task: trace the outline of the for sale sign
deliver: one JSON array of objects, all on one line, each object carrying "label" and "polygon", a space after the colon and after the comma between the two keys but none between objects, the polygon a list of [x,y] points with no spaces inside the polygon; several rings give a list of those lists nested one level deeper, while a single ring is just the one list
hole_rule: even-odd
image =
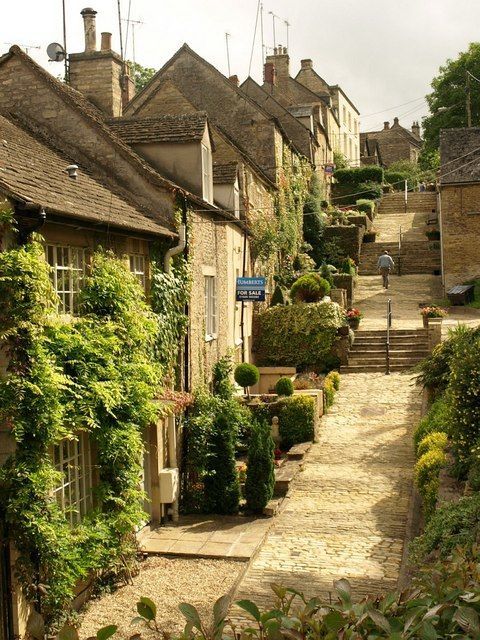
[{"label": "for sale sign", "polygon": [[236,301],[265,301],[266,277],[238,277],[236,281]]}]

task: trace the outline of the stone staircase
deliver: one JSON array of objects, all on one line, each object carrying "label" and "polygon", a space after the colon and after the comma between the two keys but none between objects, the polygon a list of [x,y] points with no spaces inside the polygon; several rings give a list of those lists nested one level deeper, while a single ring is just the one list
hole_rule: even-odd
[{"label": "stone staircase", "polygon": [[[423,274],[439,274],[441,267],[440,248],[438,242],[430,242],[426,240],[402,242],[400,265],[402,275]],[[380,255],[387,249],[398,267],[398,250],[399,252],[398,242],[375,242],[362,244],[359,268],[359,275],[374,275],[378,274],[377,262]],[[397,268],[393,273],[398,273]]]},{"label": "stone staircase", "polygon": [[[349,362],[347,366],[341,368],[341,373],[386,372],[386,342],[387,334],[386,330],[356,331],[355,336],[355,341],[349,353]],[[428,336],[426,329],[390,329],[390,372],[410,370],[417,363],[429,355]]]},{"label": "stone staircase", "polygon": [[378,211],[379,215],[394,213],[407,213],[411,212],[420,213],[430,213],[437,208],[437,197],[435,192],[421,192],[408,193],[407,204],[407,208],[405,212],[405,201],[403,192],[397,192],[384,195],[381,200]]}]

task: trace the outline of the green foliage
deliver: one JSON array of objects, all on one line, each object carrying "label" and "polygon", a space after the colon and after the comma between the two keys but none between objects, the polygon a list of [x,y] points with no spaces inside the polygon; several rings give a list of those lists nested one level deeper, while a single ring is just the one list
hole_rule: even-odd
[{"label": "green foliage", "polygon": [[457,502],[449,502],[438,508],[431,517],[423,534],[414,540],[411,546],[412,560],[416,562],[424,562],[428,556],[434,552],[446,559],[457,546],[469,546],[478,541],[480,532],[480,492],[471,496],[462,498]]},{"label": "green foliage", "polygon": [[393,186],[395,190],[400,191],[404,190],[404,183],[405,179],[407,179],[405,175],[401,172],[397,171],[387,170],[385,173],[385,182]]},{"label": "green foliage", "polygon": [[[142,519],[142,493],[139,488],[140,462],[143,453],[142,432],[159,417],[162,406],[155,402],[164,369],[154,356],[158,335],[158,319],[146,304],[142,288],[121,260],[108,253],[95,253],[90,276],[86,277],[81,298],[81,316],[68,322],[58,315],[42,246],[34,242],[0,253],[0,294],[4,303],[1,313],[7,313],[3,336],[7,340],[11,361],[8,374],[0,380],[0,419],[11,422],[17,448],[0,472],[0,510],[19,554],[15,569],[28,599],[37,601],[39,584],[46,586],[41,598],[41,611],[50,625],[68,610],[76,582],[94,570],[97,575],[123,572],[134,557],[136,549],[134,531]],[[75,439],[84,430],[95,444],[99,484],[96,497],[96,508],[78,525],[72,529],[51,494],[60,480],[50,455],[51,447],[64,438]]]},{"label": "green foliage", "polygon": [[480,491],[480,461],[476,460],[471,466],[468,475],[468,481],[471,488],[475,491]]},{"label": "green foliage", "polygon": [[[480,74],[480,43],[474,42],[469,45],[467,51],[460,53],[456,59],[449,59],[440,67],[438,75],[431,82],[432,92],[426,96],[430,112],[423,120],[424,137],[426,154],[439,149],[439,130],[467,126],[467,119],[465,103],[466,98],[467,76],[467,70],[478,78]],[[472,79],[471,84],[471,97],[472,119],[473,124],[480,122],[480,84]]]},{"label": "green foliage", "polygon": [[269,423],[264,420],[260,420],[253,425],[252,433],[248,455],[247,472],[245,487],[245,495],[248,509],[256,513],[261,513],[273,495],[275,482],[274,467],[274,452],[275,446],[271,436]]},{"label": "green foliage", "polygon": [[234,389],[231,380],[233,368],[232,358],[228,355],[223,357],[218,361],[215,364],[213,368],[212,375],[213,394],[225,399],[230,399],[234,393]]},{"label": "green foliage", "polygon": [[369,214],[371,214],[372,217],[375,210],[375,201],[364,198],[363,198],[356,200],[356,206],[359,212],[363,212]]},{"label": "green foliage", "polygon": [[207,513],[233,514],[238,511],[240,496],[240,489],[235,464],[236,425],[231,423],[229,408],[226,401],[218,401],[219,409],[214,418],[208,444],[208,454],[205,467],[204,486],[204,508]]},{"label": "green foliage", "polygon": [[156,69],[142,66],[141,64],[128,61],[127,60],[127,64],[130,68],[133,78],[135,85],[135,90],[138,94],[149,82],[156,73]]},{"label": "green foliage", "polygon": [[320,272],[319,272],[322,278],[328,282],[331,288],[334,286],[334,282],[332,265],[329,265],[323,262],[320,268]]},{"label": "green foliage", "polygon": [[[277,306],[266,310],[258,315],[258,331],[254,347],[257,359],[261,366],[279,366],[284,365],[323,370],[325,362],[335,343],[338,328],[346,323],[340,306],[331,302],[320,302],[307,304],[300,303],[281,307]],[[284,336],[289,336],[287,341]]]},{"label": "green foliage", "polygon": [[285,303],[285,297],[284,292],[282,288],[279,284],[276,284],[270,303],[270,306],[273,307],[277,305],[284,305]]},{"label": "green foliage", "polygon": [[336,371],[332,371],[324,378],[323,388],[324,394],[325,408],[327,409],[332,406],[336,392],[340,386],[340,374]]},{"label": "green foliage", "polygon": [[352,258],[348,257],[341,263],[340,270],[339,268],[340,273],[355,276],[357,272],[356,271],[356,266],[355,262]]},{"label": "green foliage", "polygon": [[415,189],[420,181],[425,178],[418,164],[418,163],[407,160],[400,160],[390,165],[388,171],[385,172],[385,181],[393,185],[396,190],[404,190],[404,181],[407,180],[407,185],[409,189]]},{"label": "green foliage", "polygon": [[250,363],[242,363],[237,365],[234,372],[234,377],[237,384],[245,389],[256,384],[259,380],[260,375],[258,368],[254,365]]},{"label": "green foliage", "polygon": [[281,445],[283,450],[287,450],[296,444],[314,440],[315,412],[315,402],[314,398],[306,395],[295,395],[289,397],[283,398],[274,404],[272,408],[273,414],[278,416],[279,420],[279,431],[281,439]]},{"label": "green foliage", "polygon": [[434,431],[425,436],[420,442],[418,446],[417,453],[417,457],[421,458],[424,454],[433,449],[437,449],[443,452],[446,448],[448,443],[448,437],[446,433],[442,432]]},{"label": "green foliage", "polygon": [[370,182],[382,184],[384,179],[384,172],[383,168],[375,165],[368,166],[356,168],[339,169],[334,172],[334,177],[339,184],[357,185],[366,182]]},{"label": "green foliage", "polygon": [[334,151],[334,164],[337,170],[340,169],[345,169],[349,167],[349,163],[347,158],[342,152],[338,151]]},{"label": "green foliage", "polygon": [[381,184],[372,181],[362,182],[363,183],[358,184],[357,189],[357,193],[361,195],[364,199],[376,200],[382,197],[383,192]]},{"label": "green foliage", "polygon": [[314,172],[311,177],[309,191],[303,209],[303,233],[304,241],[310,245],[309,255],[313,258],[316,266],[319,267],[323,259],[323,232],[325,224],[325,214],[322,209],[322,203],[324,198],[324,194],[317,174]]},{"label": "green foliage", "polygon": [[436,447],[429,449],[420,457],[415,466],[415,481],[420,494],[423,498],[425,517],[428,520],[432,513],[434,512],[437,500],[440,470],[446,465],[447,459],[443,450]]},{"label": "green foliage", "polygon": [[281,377],[277,382],[275,386],[275,391],[277,395],[282,396],[289,396],[293,395],[294,389],[293,383],[291,379],[287,377]]},{"label": "green foliage", "polygon": [[316,272],[312,272],[303,275],[295,281],[290,290],[290,294],[292,301],[296,302],[313,303],[317,302],[330,292],[330,284],[325,280]]}]

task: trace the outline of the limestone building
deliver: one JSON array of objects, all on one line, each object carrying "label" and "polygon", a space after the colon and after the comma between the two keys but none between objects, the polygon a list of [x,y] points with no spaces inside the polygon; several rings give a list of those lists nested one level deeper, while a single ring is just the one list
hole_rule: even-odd
[{"label": "limestone building", "polygon": [[416,163],[419,157],[423,145],[420,133],[420,127],[418,122],[413,122],[411,131],[399,124],[399,117],[395,117],[392,126],[389,122],[385,122],[383,130],[361,133],[360,137],[361,153],[361,159],[363,164],[372,164],[372,157],[376,157],[377,163],[387,168],[392,164],[399,161],[404,160]]}]

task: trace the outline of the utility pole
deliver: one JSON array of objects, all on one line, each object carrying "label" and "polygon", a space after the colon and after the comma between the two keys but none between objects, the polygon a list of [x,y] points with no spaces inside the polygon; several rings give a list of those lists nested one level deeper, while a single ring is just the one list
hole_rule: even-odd
[{"label": "utility pole", "polygon": [[229,50],[229,39],[230,35],[227,31],[225,34],[226,48],[227,61],[228,73],[228,77],[232,76],[231,75],[230,59]]},{"label": "utility pole", "polygon": [[466,93],[466,101],[467,121],[467,125],[469,128],[472,126],[471,105],[471,83],[470,74],[467,70],[466,85],[467,90]]},{"label": "utility pole", "polygon": [[264,32],[263,13],[264,9],[263,7],[263,3],[261,3],[260,6],[260,13],[261,35],[262,57],[262,66],[264,65],[266,57],[265,45],[264,40]]}]

